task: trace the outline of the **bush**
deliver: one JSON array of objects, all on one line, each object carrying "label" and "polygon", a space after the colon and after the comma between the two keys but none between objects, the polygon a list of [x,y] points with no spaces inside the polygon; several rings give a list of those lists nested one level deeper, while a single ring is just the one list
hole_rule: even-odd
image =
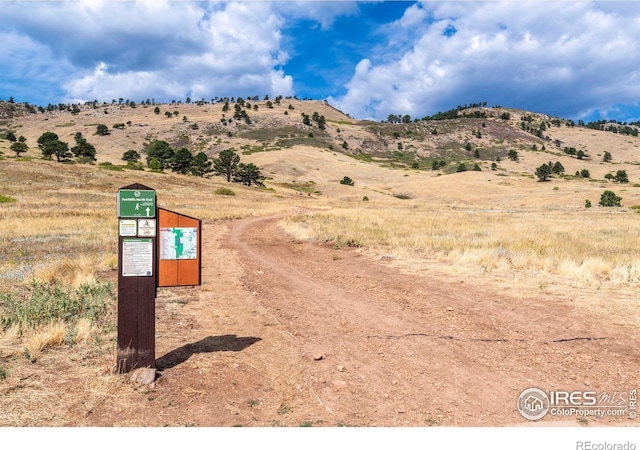
[{"label": "bush", "polygon": [[441,168],[446,166],[447,165],[446,161],[442,160],[434,160],[432,164],[431,169],[435,171],[435,170],[439,170]]},{"label": "bush", "polygon": [[[559,175],[563,173],[564,173],[565,169],[563,165],[558,161],[556,161],[556,162],[551,168],[553,174],[555,174]],[[551,163],[548,164],[551,165]]]},{"label": "bush", "polygon": [[235,196],[235,192],[228,188],[222,187],[217,189],[213,192],[217,195]]},{"label": "bush", "polygon": [[103,169],[115,171],[122,171],[124,170],[123,167],[116,165],[113,164],[109,162],[101,162],[103,163],[99,163],[98,166],[99,167]]},{"label": "bush", "polygon": [[629,181],[628,176],[626,172],[626,170],[618,170],[615,175],[614,178],[616,182],[621,183],[628,183]]},{"label": "bush", "polygon": [[392,195],[396,198],[405,200],[406,199],[412,199],[413,197],[412,195],[404,193],[401,193],[397,194]]},{"label": "bush", "polygon": [[34,282],[31,287],[30,294],[25,301],[21,296],[14,296],[10,294],[0,294],[0,303],[2,307],[2,314],[0,318],[0,326],[4,331],[11,326],[17,326],[20,330],[33,329],[60,320],[66,323],[74,323],[83,318],[88,319],[98,324],[105,320],[106,313],[113,305],[113,289],[111,283],[105,282],[98,282],[90,284],[83,284],[76,288],[56,284]]},{"label": "bush", "polygon": [[0,203],[11,203],[16,202],[16,199],[12,197],[1,195],[0,196]]},{"label": "bush", "polygon": [[350,177],[346,176],[344,176],[342,180],[341,179],[340,184],[352,186],[354,186],[354,182]]},{"label": "bush", "polygon": [[122,157],[121,159],[125,161],[137,162],[139,161],[141,157],[140,153],[135,150],[129,150],[124,152]]},{"label": "bush", "polygon": [[109,134],[109,129],[106,125],[102,124],[98,124],[96,127],[96,132],[95,134],[103,136]]},{"label": "bush", "polygon": [[151,158],[148,162],[147,164],[149,168],[151,171],[156,172],[161,172],[162,170],[162,164],[159,160],[155,158]]},{"label": "bush", "polygon": [[585,208],[591,208],[592,205],[590,200],[588,199],[586,200],[585,201]]},{"label": "bush", "polygon": [[544,164],[542,165],[536,169],[535,174],[538,178],[539,181],[545,181],[550,177],[552,172],[552,168],[548,165]]},{"label": "bush", "polygon": [[126,169],[136,170],[140,171],[144,171],[144,166],[142,162],[137,162],[127,161],[126,165]]},{"label": "bush", "polygon": [[622,198],[618,196],[613,192],[609,190],[607,190],[602,193],[599,205],[605,207],[620,207]]}]

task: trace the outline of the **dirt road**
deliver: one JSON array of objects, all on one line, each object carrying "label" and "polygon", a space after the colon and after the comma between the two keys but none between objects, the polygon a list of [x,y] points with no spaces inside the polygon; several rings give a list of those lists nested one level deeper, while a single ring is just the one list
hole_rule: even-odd
[{"label": "dirt road", "polygon": [[[470,280],[455,282],[424,276],[407,275],[362,255],[358,250],[296,240],[277,228],[278,217],[255,217],[232,222],[205,225],[203,244],[203,283],[202,287],[161,290],[157,304],[157,357],[161,376],[153,388],[140,387],[129,399],[113,398],[101,402],[86,416],[85,425],[170,426],[488,426],[529,425],[516,409],[517,396],[526,388],[628,392],[640,379],[640,341],[637,327],[618,325],[589,309],[539,293],[523,299]],[[637,418],[591,418],[581,424],[638,426]],[[578,424],[575,417],[546,417],[541,422]]]}]

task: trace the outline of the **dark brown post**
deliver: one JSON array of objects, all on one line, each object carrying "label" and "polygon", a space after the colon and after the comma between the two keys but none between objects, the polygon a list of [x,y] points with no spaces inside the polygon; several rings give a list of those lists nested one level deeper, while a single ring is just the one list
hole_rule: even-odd
[{"label": "dark brown post", "polygon": [[117,373],[125,373],[137,368],[155,368],[155,303],[158,272],[157,259],[157,203],[154,189],[137,183],[120,188],[117,201],[119,229],[118,250],[118,329]]}]

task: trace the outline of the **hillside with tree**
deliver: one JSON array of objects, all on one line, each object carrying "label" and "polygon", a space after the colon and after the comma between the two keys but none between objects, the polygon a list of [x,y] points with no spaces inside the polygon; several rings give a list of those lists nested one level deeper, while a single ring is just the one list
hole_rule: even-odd
[{"label": "hillside with tree", "polygon": [[[596,181],[605,185],[630,183],[634,187],[640,181],[636,168],[640,160],[638,124],[605,122],[583,123],[532,112],[478,103],[464,105],[426,117],[414,118],[405,114],[391,114],[385,121],[355,120],[325,102],[293,98],[258,96],[250,98],[220,98],[196,101],[189,99],[161,105],[147,99],[138,103],[120,98],[107,103],[91,102],[82,104],[35,106],[10,100],[0,102],[0,158],[41,159],[63,164],[91,164],[107,170],[130,170],[204,177],[221,176],[227,181],[264,189],[266,180],[299,175],[286,167],[288,149],[308,149],[342,154],[360,162],[398,170],[415,171],[431,176],[452,175],[464,172],[489,172],[501,177],[526,177],[542,182],[557,180]],[[344,176],[358,182],[358,173],[335,174],[337,180]],[[309,180],[294,180],[296,190]],[[260,164],[266,153],[271,154],[268,162]]]}]

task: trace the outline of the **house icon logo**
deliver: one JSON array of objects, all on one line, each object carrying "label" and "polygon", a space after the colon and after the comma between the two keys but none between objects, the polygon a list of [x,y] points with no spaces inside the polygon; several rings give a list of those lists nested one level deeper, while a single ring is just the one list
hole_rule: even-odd
[{"label": "house icon logo", "polygon": [[537,388],[529,388],[522,391],[518,398],[518,402],[517,404],[518,410],[523,417],[528,420],[538,420],[544,417],[548,412],[550,403],[547,394],[543,391]]}]

